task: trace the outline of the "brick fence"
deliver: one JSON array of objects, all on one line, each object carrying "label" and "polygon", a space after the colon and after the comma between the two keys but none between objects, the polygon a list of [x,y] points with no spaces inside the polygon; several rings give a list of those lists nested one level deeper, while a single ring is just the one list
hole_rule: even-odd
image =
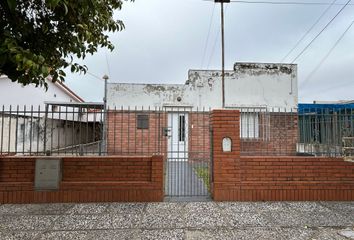
[{"label": "brick fence", "polygon": [[[212,130],[212,148],[213,166],[211,190],[213,199],[217,201],[285,201],[354,200],[354,163],[338,158],[282,156],[240,156],[240,113],[236,110],[214,110],[211,115],[210,122]],[[164,196],[163,187],[163,156],[141,156],[75,157],[62,157],[62,178],[58,191],[35,191],[34,187],[35,157],[29,157],[1,156],[0,161],[0,203],[35,203],[58,202],[77,202],[142,201],[162,201]],[[222,146],[222,140],[227,137],[231,139],[231,152],[224,152]],[[209,131],[203,124],[202,130]],[[193,140],[198,142],[198,137]],[[203,135],[207,135],[206,131]]]},{"label": "brick fence", "polygon": [[[212,195],[214,200],[219,201],[309,201],[331,200],[344,201],[354,200],[354,163],[350,162],[346,162],[340,158],[302,157],[265,156],[261,157],[253,156],[240,156],[239,111],[214,110],[211,118],[213,133],[213,157],[214,165],[212,189]],[[222,152],[222,139],[226,137],[232,138],[232,152]]]},{"label": "brick fence", "polygon": [[62,180],[58,191],[34,191],[35,157],[4,157],[0,158],[0,203],[36,203],[59,202],[83,202],[140,201],[162,201],[164,196],[163,189],[163,156],[141,157],[136,156],[132,157],[66,157],[62,158]]}]

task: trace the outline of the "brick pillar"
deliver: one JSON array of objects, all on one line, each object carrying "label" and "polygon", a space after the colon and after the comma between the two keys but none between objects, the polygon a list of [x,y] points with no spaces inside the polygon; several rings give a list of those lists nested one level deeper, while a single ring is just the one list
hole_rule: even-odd
[{"label": "brick pillar", "polygon": [[[212,134],[213,144],[213,150],[212,154],[213,158],[213,173],[212,196],[215,201],[227,201],[240,198],[240,180],[241,182],[240,172],[240,114],[238,110],[213,110],[211,117]],[[231,138],[232,144],[231,152],[223,152],[222,146],[223,138]]]}]

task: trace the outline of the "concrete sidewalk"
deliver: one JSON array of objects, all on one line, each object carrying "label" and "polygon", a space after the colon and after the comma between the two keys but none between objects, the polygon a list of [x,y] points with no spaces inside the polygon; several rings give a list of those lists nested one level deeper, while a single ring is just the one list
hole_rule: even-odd
[{"label": "concrete sidewalk", "polygon": [[0,239],[122,239],[248,239],[314,239],[318,240],[327,239],[354,239],[354,202],[289,202],[247,203],[235,202],[229,203],[201,202],[203,203],[139,203],[135,204],[123,203],[71,204],[0,205]]}]

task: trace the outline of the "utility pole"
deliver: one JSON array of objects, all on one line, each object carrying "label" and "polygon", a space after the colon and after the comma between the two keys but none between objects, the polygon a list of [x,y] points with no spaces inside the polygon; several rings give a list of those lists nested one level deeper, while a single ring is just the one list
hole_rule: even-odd
[{"label": "utility pole", "polygon": [[225,48],[224,29],[224,3],[230,3],[230,0],[214,0],[216,4],[217,3],[220,3],[221,7],[221,34],[222,60],[222,71],[221,75],[222,79],[222,108],[225,108]]},{"label": "utility pole", "polygon": [[109,78],[107,75],[105,75],[102,77],[104,80],[104,115],[103,131],[102,133],[103,137],[102,146],[103,144],[102,150],[104,153],[104,155],[107,155],[107,82]]}]

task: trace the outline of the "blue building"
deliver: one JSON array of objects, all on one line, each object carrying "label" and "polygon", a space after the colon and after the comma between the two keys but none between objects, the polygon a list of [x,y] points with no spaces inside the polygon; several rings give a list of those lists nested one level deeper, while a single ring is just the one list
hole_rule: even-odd
[{"label": "blue building", "polygon": [[298,109],[299,119],[298,117],[299,136],[298,152],[303,153],[320,156],[321,155],[339,156],[348,155],[353,155],[354,137],[354,101],[340,101],[338,102],[315,102],[312,104],[299,104]]}]

